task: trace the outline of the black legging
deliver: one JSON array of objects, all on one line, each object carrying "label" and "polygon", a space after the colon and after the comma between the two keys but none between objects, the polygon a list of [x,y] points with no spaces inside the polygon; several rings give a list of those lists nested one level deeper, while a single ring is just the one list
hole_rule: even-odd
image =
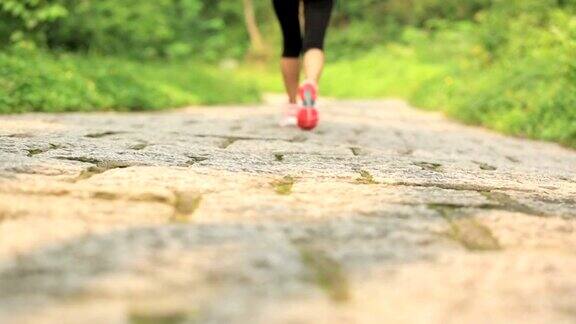
[{"label": "black legging", "polygon": [[303,40],[299,20],[299,8],[300,0],[273,0],[273,5],[281,27],[283,36],[283,57],[299,57],[301,53],[314,48],[323,50],[326,32],[330,19],[333,6],[334,0],[303,0],[304,4],[304,25],[305,27]]}]

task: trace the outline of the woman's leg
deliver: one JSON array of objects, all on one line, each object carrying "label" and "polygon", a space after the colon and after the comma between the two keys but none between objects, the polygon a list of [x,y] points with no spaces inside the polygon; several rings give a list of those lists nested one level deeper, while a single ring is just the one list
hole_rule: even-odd
[{"label": "woman's leg", "polygon": [[319,82],[324,65],[324,42],[332,11],[334,4],[334,0],[304,0],[305,24],[305,37],[303,42],[304,60],[304,71],[306,80],[315,84]]},{"label": "woman's leg", "polygon": [[288,97],[290,104],[297,104],[297,99],[298,89],[300,77],[300,58],[293,58],[283,57],[281,60],[281,68],[285,87]]},{"label": "woman's leg", "polygon": [[283,50],[281,62],[281,66],[285,87],[289,98],[289,102],[295,104],[297,99],[298,87],[300,75],[300,64],[299,57],[302,51],[302,38],[299,20],[299,0],[273,0],[273,5],[281,27],[283,36]]}]

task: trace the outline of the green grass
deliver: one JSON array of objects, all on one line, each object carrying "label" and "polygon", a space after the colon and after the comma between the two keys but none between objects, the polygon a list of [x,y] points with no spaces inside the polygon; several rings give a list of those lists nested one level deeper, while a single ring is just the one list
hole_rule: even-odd
[{"label": "green grass", "polygon": [[44,53],[18,53],[0,52],[0,113],[16,113],[37,111],[52,112],[106,110],[134,111],[149,110],[199,104],[244,103],[260,101],[260,93],[256,84],[248,80],[236,78],[231,72],[208,67],[194,62],[168,62],[156,61],[144,62],[118,58],[71,55],[56,55]]},{"label": "green grass", "polygon": [[271,184],[277,194],[282,195],[291,195],[293,186],[296,181],[296,179],[290,176],[284,176],[283,178],[272,181]]},{"label": "green grass", "polygon": [[378,184],[378,183],[374,178],[368,171],[364,170],[360,170],[359,172],[360,176],[356,179],[356,183],[361,184]]},{"label": "green grass", "polygon": [[263,92],[274,93],[280,93],[284,92],[284,87],[279,69],[276,64],[257,65],[255,64],[243,64],[234,72],[238,79],[248,83],[252,83],[256,85],[259,90]]},{"label": "green grass", "polygon": [[414,93],[423,80],[427,80],[444,73],[446,68],[442,65],[423,62],[418,57],[414,49],[395,45],[382,48],[378,48],[358,58],[350,60],[338,61],[327,65],[322,83],[323,94],[339,98],[370,98],[395,97],[407,97]]},{"label": "green grass", "polygon": [[[557,49],[551,48],[532,56],[517,59],[510,55],[488,64],[482,62],[484,53],[472,46],[459,55],[448,55],[442,60],[422,45],[405,47],[393,46],[377,49],[359,58],[336,62],[327,66],[322,84],[322,94],[342,98],[364,98],[397,97],[408,99],[413,105],[423,109],[444,111],[450,117],[469,124],[484,126],[511,135],[557,142],[570,147],[576,147],[576,67],[564,65],[555,58],[563,54]],[[435,42],[429,46],[450,47],[450,43]]]},{"label": "green grass", "polygon": [[[405,45],[394,44],[374,49],[361,56],[327,63],[321,85],[322,95],[339,98],[373,98],[394,97],[407,99],[411,104],[422,109],[444,111],[448,116],[465,123],[487,127],[509,135],[552,141],[576,148],[576,68],[567,64],[563,65],[554,57],[562,57],[561,49],[551,47],[540,51],[535,55],[517,59],[511,53],[498,60],[490,59],[484,49],[473,42],[458,41],[458,46],[453,46],[454,38],[470,38],[465,33],[431,39],[421,37]],[[241,67],[237,74],[244,80],[252,80],[263,92],[283,92],[280,75],[275,67],[248,67]]]},{"label": "green grass", "polygon": [[195,211],[199,208],[202,201],[202,195],[198,193],[194,192],[175,192],[174,211],[171,221],[177,223],[188,223],[191,219]]}]

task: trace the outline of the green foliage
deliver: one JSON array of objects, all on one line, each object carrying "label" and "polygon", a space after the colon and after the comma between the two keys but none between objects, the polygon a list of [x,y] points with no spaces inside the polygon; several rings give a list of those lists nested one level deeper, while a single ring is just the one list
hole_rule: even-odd
[{"label": "green foliage", "polygon": [[4,38],[0,38],[0,47],[14,45],[28,47],[38,45],[45,48],[87,52],[95,54],[110,54],[146,58],[166,57],[171,58],[193,57],[204,59],[213,59],[225,57],[241,57],[247,48],[247,36],[243,27],[242,4],[238,2],[217,2],[205,0],[165,0],[149,1],[127,0],[102,0],[94,1],[72,0],[1,0],[0,5],[0,30]]},{"label": "green foliage", "polygon": [[513,18],[507,26],[504,46],[498,46],[494,51],[494,62],[475,73],[462,76],[468,86],[456,90],[457,99],[448,108],[450,114],[466,121],[490,126],[498,130],[531,137],[555,140],[572,145],[576,144],[576,67],[574,60],[576,53],[576,21],[572,12],[558,7],[543,6],[546,1],[540,2],[523,1],[522,6],[531,5],[519,15],[516,10]]},{"label": "green foliage", "polygon": [[[69,51],[81,51],[102,54],[127,55],[143,58],[166,57],[191,57],[213,60],[229,57],[241,58],[248,50],[248,38],[244,26],[242,1],[178,0],[140,1],[136,0],[1,0],[0,5],[0,31],[8,38],[0,39],[0,46],[10,44],[29,45],[34,44],[51,49],[63,49]],[[404,25],[425,26],[430,19],[441,19],[454,20],[470,18],[479,10],[487,6],[490,0],[420,0],[416,1],[394,0],[359,0],[355,1],[338,1],[334,19],[334,30],[331,34],[333,44],[331,53],[350,56],[383,41],[395,39]],[[263,30],[270,30],[269,25],[276,25],[272,12],[270,1],[253,1]]]},{"label": "green foliage", "polygon": [[414,1],[398,0],[356,0],[354,1],[338,1],[333,21],[334,29],[329,35],[330,50],[328,54],[330,58],[341,58],[360,57],[365,50],[369,50],[385,42],[398,41],[406,28],[412,28],[417,27],[426,30],[433,30],[437,28],[437,23],[465,20],[471,20],[481,10],[490,6],[492,0],[418,0]]},{"label": "green foliage", "polygon": [[[227,24],[238,25],[238,16],[226,14],[231,10],[238,10],[239,5],[232,8],[228,5],[214,4],[208,1],[192,0],[161,0],[155,1],[121,0],[101,0],[94,2],[68,1],[69,17],[52,26],[46,34],[51,47],[63,47],[68,50],[83,49],[102,54],[128,54],[132,56],[148,58],[153,57],[194,57],[208,59],[225,54],[229,56],[240,56],[245,47],[246,39],[242,28],[240,34],[226,29]],[[232,43],[231,37],[239,38]]]},{"label": "green foliage", "polygon": [[0,3],[0,44],[16,43],[22,45],[30,46],[34,44],[35,39],[42,35],[41,31],[46,24],[62,18],[67,15],[67,10],[59,3],[54,1],[40,0],[2,0]]},{"label": "green foliage", "polygon": [[[422,80],[428,79],[443,72],[444,67],[440,65],[427,63],[419,61],[414,50],[405,46],[391,45],[390,46],[373,50],[357,59],[339,61],[328,65],[325,72],[325,76],[322,82],[322,92],[330,96],[343,97],[376,98],[386,96],[406,97],[413,93]],[[362,87],[349,86],[357,83],[361,81]]]},{"label": "green foliage", "polygon": [[[469,123],[487,126],[503,132],[528,137],[556,141],[576,147],[576,63],[576,21],[575,17],[576,1],[532,0],[495,1],[490,9],[476,14],[476,21],[459,22],[434,20],[432,29],[406,28],[399,39],[401,47],[389,46],[375,50],[361,58],[338,62],[327,68],[324,89],[331,95],[365,97],[389,95],[408,97],[415,105],[432,109],[444,109],[450,116]],[[353,79],[361,79],[366,85],[360,88],[347,86],[355,83]]]},{"label": "green foliage", "polygon": [[239,81],[227,71],[218,71],[193,62],[187,62],[166,64],[162,62],[148,62],[144,64],[124,59],[96,57],[82,57],[74,55],[57,55],[18,53],[0,53],[0,113],[43,111],[57,112],[61,111],[120,110],[145,110],[199,104],[254,102],[259,101],[259,93],[255,86],[249,83]]}]

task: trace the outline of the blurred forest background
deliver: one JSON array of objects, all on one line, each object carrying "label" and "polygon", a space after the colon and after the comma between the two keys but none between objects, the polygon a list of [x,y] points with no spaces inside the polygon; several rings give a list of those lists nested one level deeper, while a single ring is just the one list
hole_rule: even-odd
[{"label": "blurred forest background", "polygon": [[[280,51],[280,36],[269,0],[0,0],[0,113],[38,111],[143,110],[201,104],[257,102],[264,91],[282,91],[280,77],[275,69]],[[402,97],[421,108],[443,110],[450,116],[468,123],[483,125],[509,134],[556,141],[576,148],[576,0],[338,0],[327,45],[329,63],[322,86],[324,95],[348,98]],[[356,80],[362,80],[363,87],[350,87]]]}]

